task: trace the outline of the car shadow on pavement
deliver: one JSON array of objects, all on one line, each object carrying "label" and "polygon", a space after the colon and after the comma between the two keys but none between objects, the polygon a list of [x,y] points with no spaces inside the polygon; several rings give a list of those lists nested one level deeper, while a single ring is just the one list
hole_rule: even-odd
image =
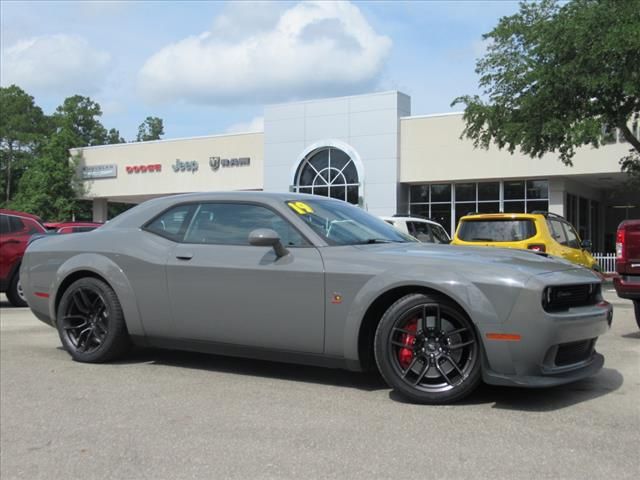
[{"label": "car shadow on pavement", "polygon": [[640,339],[640,330],[634,332],[621,335],[624,338],[631,338]]},{"label": "car shadow on pavement", "polygon": [[135,348],[124,360],[113,363],[126,364],[150,363],[183,368],[199,369],[208,371],[260,377],[352,388],[368,391],[374,391],[389,388],[378,372],[352,372],[344,370],[252,359],[184,351],[164,350],[148,348]]}]

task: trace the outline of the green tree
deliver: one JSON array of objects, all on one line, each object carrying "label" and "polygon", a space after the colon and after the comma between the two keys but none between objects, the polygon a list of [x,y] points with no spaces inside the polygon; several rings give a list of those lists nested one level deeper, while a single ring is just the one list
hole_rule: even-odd
[{"label": "green tree", "polygon": [[111,144],[126,143],[126,142],[124,138],[120,136],[120,131],[114,128],[112,128],[108,131],[106,139],[106,144]]},{"label": "green tree", "polygon": [[101,106],[88,97],[76,95],[65,99],[62,105],[59,106],[53,116],[58,131],[65,130],[76,137],[76,144],[71,147],[78,147],[100,145],[105,145],[108,135],[107,131],[98,118],[102,116]]},{"label": "green tree", "polygon": [[76,175],[77,165],[80,159],[76,157],[69,162],[69,150],[73,148],[105,144],[109,135],[99,119],[102,113],[99,104],[87,97],[77,95],[67,98],[57,109],[53,117],[53,121],[56,129],[43,146],[39,155],[31,163],[19,181],[19,190],[12,203],[13,208],[30,212],[49,220],[63,220],[72,218],[79,205],[78,198],[82,195],[81,184]]},{"label": "green tree", "polygon": [[534,158],[550,152],[557,152],[563,163],[571,165],[577,147],[585,145],[599,146],[606,142],[603,128],[617,127],[632,148],[629,155],[620,160],[623,170],[640,173],[640,140],[634,136],[629,125],[640,113],[640,10],[637,0],[573,0],[563,5],[553,0],[538,2],[521,4],[518,13],[500,19],[497,26],[483,37],[488,43],[487,53],[476,63],[476,71],[480,76],[479,84],[485,97],[465,96],[456,98],[452,104],[465,104],[464,118],[466,125],[462,135],[473,140],[476,147],[486,148],[494,144],[513,153],[517,148]]},{"label": "green tree", "polygon": [[162,118],[156,117],[150,117],[150,116],[145,119],[145,121],[139,125],[137,137],[136,139],[138,142],[154,140],[159,140],[164,133],[163,122]]},{"label": "green tree", "polygon": [[40,108],[35,103],[33,97],[15,85],[7,87],[0,87],[0,169],[2,173],[0,177],[0,186],[2,190],[2,200],[0,204],[7,204],[13,196],[17,184],[24,169],[34,156],[50,132],[50,124]]}]

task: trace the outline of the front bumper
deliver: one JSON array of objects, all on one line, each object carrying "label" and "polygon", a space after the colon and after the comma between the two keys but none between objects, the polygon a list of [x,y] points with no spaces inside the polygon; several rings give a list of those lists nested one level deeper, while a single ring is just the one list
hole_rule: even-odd
[{"label": "front bumper", "polygon": [[[522,291],[509,317],[504,323],[479,326],[483,341],[483,379],[488,384],[533,387],[547,387],[569,383],[592,375],[601,369],[604,363],[604,357],[595,351],[595,345],[598,337],[606,332],[612,323],[613,307],[603,299],[596,305],[575,307],[559,312],[547,312],[542,308],[541,293],[545,285],[576,283],[586,283],[584,277],[571,280],[569,273],[561,275],[552,275],[543,283],[537,278]],[[519,337],[517,341],[492,340],[496,333]],[[592,276],[587,281],[594,281]]]}]

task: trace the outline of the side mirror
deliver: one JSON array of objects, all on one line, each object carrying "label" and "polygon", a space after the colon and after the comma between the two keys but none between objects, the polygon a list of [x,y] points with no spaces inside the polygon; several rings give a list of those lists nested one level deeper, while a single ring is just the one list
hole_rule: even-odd
[{"label": "side mirror", "polygon": [[581,243],[581,248],[584,250],[591,251],[593,247],[592,242],[591,240],[583,240]]},{"label": "side mirror", "polygon": [[285,256],[290,253],[282,244],[278,233],[271,229],[257,229],[250,232],[248,239],[250,245],[257,246],[269,246],[273,248],[278,258]]}]

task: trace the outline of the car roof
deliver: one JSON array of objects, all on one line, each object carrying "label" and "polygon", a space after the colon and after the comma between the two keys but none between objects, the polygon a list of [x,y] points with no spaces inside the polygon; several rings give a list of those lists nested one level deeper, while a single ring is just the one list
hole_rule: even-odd
[{"label": "car roof", "polygon": [[[544,218],[546,217],[542,214],[526,213],[492,213],[490,214],[472,214],[466,215],[460,218],[460,221],[468,221],[488,219],[530,219],[534,220]],[[557,218],[564,220],[564,218],[558,216]]]},{"label": "car roof", "polygon": [[38,223],[42,223],[42,222],[41,218],[36,215],[24,212],[7,209],[0,209],[0,213],[15,216],[23,217],[31,219],[37,221]]},{"label": "car roof", "polygon": [[328,197],[315,195],[289,192],[285,193],[254,191],[231,191],[229,192],[199,192],[173,195],[155,198],[142,203],[124,212],[105,224],[105,228],[109,229],[113,228],[130,227],[168,208],[184,203],[218,201],[258,202],[277,208],[283,208],[286,201],[317,201],[346,203],[341,200],[333,199]]}]

